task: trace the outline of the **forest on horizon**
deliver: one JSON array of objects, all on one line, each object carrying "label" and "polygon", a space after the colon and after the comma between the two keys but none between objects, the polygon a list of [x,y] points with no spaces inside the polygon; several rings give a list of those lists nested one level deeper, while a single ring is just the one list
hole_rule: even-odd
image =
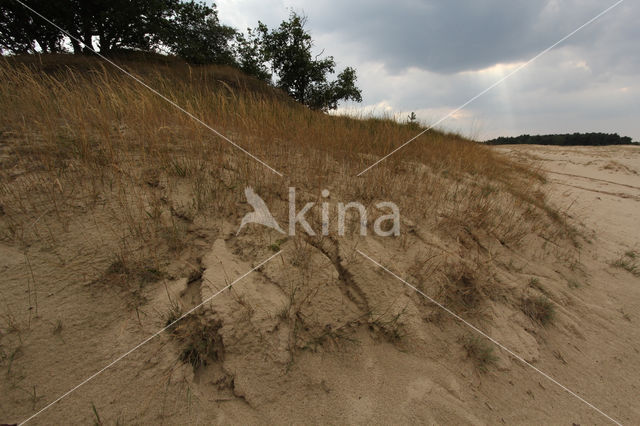
[{"label": "forest on horizon", "polygon": [[529,135],[527,134],[514,137],[500,137],[483,142],[489,145],[522,144],[550,145],[565,146],[594,146],[639,144],[639,142],[633,142],[631,137],[625,136],[620,136],[616,133],[611,134],[605,133],[593,132],[589,133],[558,134],[538,135]]}]

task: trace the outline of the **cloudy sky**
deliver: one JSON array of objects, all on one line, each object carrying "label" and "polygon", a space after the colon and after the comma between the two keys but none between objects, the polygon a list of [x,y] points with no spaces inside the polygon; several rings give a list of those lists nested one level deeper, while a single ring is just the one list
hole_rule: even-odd
[{"label": "cloudy sky", "polygon": [[[339,70],[346,66],[355,66],[364,98],[362,104],[343,104],[342,111],[395,115],[403,119],[413,110],[424,123],[434,123],[501,78],[614,4],[617,0],[354,0],[328,1],[306,0],[217,0],[221,22],[240,28],[254,27],[259,19],[270,27],[276,27],[293,10],[308,16],[308,26],[318,48],[335,57]],[[482,140],[503,135],[601,131],[630,136],[640,142],[640,1],[624,0],[621,4],[500,84],[462,110],[454,114],[439,126]]]}]

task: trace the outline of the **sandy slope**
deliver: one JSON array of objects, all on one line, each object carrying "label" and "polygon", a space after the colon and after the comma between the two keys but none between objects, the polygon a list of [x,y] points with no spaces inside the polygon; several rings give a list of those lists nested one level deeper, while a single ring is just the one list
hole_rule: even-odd
[{"label": "sandy slope", "polygon": [[639,148],[631,146],[623,147],[596,147],[592,148],[578,147],[571,148],[559,147],[525,147],[509,146],[495,149],[509,153],[517,158],[528,158],[540,161],[542,169],[548,173],[548,178],[554,184],[557,202],[564,204],[568,201],[569,211],[591,228],[598,231],[599,236],[603,243],[619,244],[629,249],[637,248],[640,243],[639,209],[640,193],[640,175]]},{"label": "sandy slope", "polygon": [[[521,161],[537,161],[547,173],[555,204],[562,205],[587,237],[578,256],[570,249],[529,237],[518,252],[482,235],[460,235],[458,245],[446,245],[435,231],[404,224],[410,238],[392,242],[371,238],[355,242],[327,240],[299,248],[291,241],[282,244],[283,254],[219,295],[170,335],[162,335],[146,344],[33,420],[34,424],[91,423],[99,416],[104,423],[165,424],[335,423],[552,424],[607,424],[607,419],[503,351],[494,350],[499,359],[483,374],[466,355],[459,338],[470,333],[468,328],[443,314],[404,284],[357,254],[356,247],[415,283],[422,275],[410,271],[418,254],[434,248],[448,253],[447,259],[459,268],[470,267],[474,282],[495,284],[481,313],[470,314],[470,321],[621,423],[640,424],[639,384],[640,376],[640,278],[609,264],[630,250],[640,249],[640,148],[575,148],[508,146],[496,148]],[[125,296],[109,286],[94,285],[103,271],[86,268],[88,264],[109,264],[109,253],[93,251],[92,218],[79,215],[72,225],[82,231],[70,237],[75,261],[62,265],[47,247],[30,247],[27,258],[19,249],[0,243],[2,379],[0,386],[0,422],[19,422],[78,384],[166,324],[167,307],[179,301],[185,311],[211,296],[272,254],[258,237],[235,236],[236,222],[221,224],[215,232],[200,235],[188,252],[177,259],[164,285],[143,288],[145,303],[140,310],[131,309]],[[199,329],[211,337],[208,365],[193,368],[178,359],[188,341],[181,331]],[[518,309],[517,299],[543,293],[556,305],[556,319],[549,326],[539,326]],[[293,312],[288,305],[296,290],[312,289]],[[484,261],[468,265],[473,252]],[[189,269],[203,272],[189,277]]]}]

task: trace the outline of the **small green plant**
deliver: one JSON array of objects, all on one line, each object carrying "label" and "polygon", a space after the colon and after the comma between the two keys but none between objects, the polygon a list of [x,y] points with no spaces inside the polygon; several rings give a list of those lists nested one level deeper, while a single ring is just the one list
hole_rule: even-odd
[{"label": "small green plant", "polygon": [[480,371],[484,373],[488,372],[488,367],[496,363],[498,357],[493,353],[494,349],[493,345],[485,339],[478,336],[468,335],[462,338],[462,343],[467,355],[467,357],[472,359]]},{"label": "small green plant", "polygon": [[279,239],[277,240],[269,246],[270,250],[274,251],[272,252],[277,252],[281,249],[281,245],[287,241],[287,238],[282,238],[284,239]]},{"label": "small green plant", "polygon": [[555,316],[555,309],[551,300],[544,296],[539,296],[537,297],[530,297],[523,300],[522,305],[522,309],[525,314],[535,321],[543,325],[549,324]]},{"label": "small green plant", "polygon": [[6,375],[10,377],[12,370],[12,366],[14,361],[19,358],[23,355],[22,346],[18,346],[11,351],[8,355],[3,351],[0,355],[0,360],[7,361],[7,368]]},{"label": "small green plant", "polygon": [[94,403],[91,404],[93,413],[95,418],[94,421],[94,426],[99,426],[103,425],[103,423],[99,415]]}]

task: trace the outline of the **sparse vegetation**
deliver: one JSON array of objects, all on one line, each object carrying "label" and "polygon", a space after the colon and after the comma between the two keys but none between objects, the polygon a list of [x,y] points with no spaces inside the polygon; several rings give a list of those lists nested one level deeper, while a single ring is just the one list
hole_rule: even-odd
[{"label": "sparse vegetation", "polygon": [[474,270],[468,263],[461,261],[444,265],[443,272],[445,280],[440,289],[439,296],[446,306],[452,308],[458,313],[468,315],[473,315],[478,313],[482,302],[485,298],[483,291],[483,287]]},{"label": "sparse vegetation", "polygon": [[550,324],[554,317],[555,313],[555,309],[553,304],[550,299],[545,296],[539,296],[535,297],[527,297],[522,302],[522,309],[525,314],[533,320],[543,325]]},{"label": "sparse vegetation", "polygon": [[532,277],[529,281],[529,287],[530,287],[537,290],[543,294],[543,295],[548,297],[549,296],[549,292],[548,291],[545,287],[540,281],[541,280],[537,277]]},{"label": "sparse vegetation", "polygon": [[179,358],[182,362],[192,365],[194,370],[209,363],[219,361],[223,359],[223,346],[218,331],[221,326],[220,322],[210,321],[200,315],[186,318],[177,324],[172,330],[172,334],[177,338],[180,343],[181,350]]},{"label": "sparse vegetation", "polygon": [[399,342],[404,336],[401,319],[406,312],[406,306],[401,310],[394,313],[387,310],[380,314],[370,313],[369,325],[370,329],[382,333],[390,342]]},{"label": "sparse vegetation", "polygon": [[274,252],[279,252],[277,251],[281,250],[281,245],[287,241],[289,239],[285,238],[281,238],[283,239],[278,239],[273,243],[269,246],[270,250]]},{"label": "sparse vegetation", "polygon": [[479,371],[486,373],[491,365],[495,364],[498,359],[494,352],[494,348],[493,344],[484,338],[476,335],[468,335],[461,338],[462,344],[466,352],[468,358],[472,359]]},{"label": "sparse vegetation", "polygon": [[173,330],[178,325],[173,323],[175,322],[183,315],[182,308],[179,303],[180,302],[175,301],[171,301],[167,312],[164,316],[164,323],[165,327],[170,327],[170,330]]},{"label": "sparse vegetation", "polygon": [[640,263],[638,259],[640,255],[639,253],[633,250],[629,250],[617,259],[611,263],[612,266],[623,269],[635,276],[640,278]]},{"label": "sparse vegetation", "polygon": [[619,311],[622,315],[623,318],[628,321],[631,322],[632,319],[630,315],[621,308]]},{"label": "sparse vegetation", "polygon": [[[22,234],[26,225],[17,216],[24,211],[32,221],[45,212],[36,198],[51,204],[62,225],[71,219],[62,213],[72,202],[69,190],[73,188],[74,199],[85,200],[90,205],[101,199],[114,222],[124,226],[126,242],[150,243],[161,237],[172,252],[184,250],[190,239],[188,224],[201,218],[226,215],[237,210],[234,202],[243,195],[237,189],[248,184],[260,189],[260,194],[276,212],[286,209],[278,177],[248,157],[241,156],[196,123],[126,77],[104,68],[89,58],[42,57],[42,64],[14,57],[2,64],[2,113],[8,126],[4,134],[30,138],[27,144],[12,144],[11,166],[41,171],[36,175],[27,175],[5,187],[2,198],[6,221],[11,226],[2,232],[31,238]],[[213,66],[189,69],[179,63],[158,65],[163,78],[136,63],[121,63],[142,75],[149,84],[175,94],[177,103],[189,104],[191,100],[208,99],[196,112],[203,120],[235,138],[246,149],[301,184],[300,190],[316,191],[318,182],[308,180],[309,175],[325,176],[332,173],[330,162],[317,161],[318,147],[341,162],[340,170],[358,170],[364,155],[385,155],[393,146],[392,141],[412,138],[416,129],[389,119],[328,116],[286,101],[280,93],[226,68]],[[331,178],[345,199],[369,200],[392,197],[406,215],[416,213],[441,218],[441,226],[454,230],[464,224],[485,230],[507,244],[516,244],[536,222],[555,221],[558,227],[542,227],[550,239],[561,237],[565,225],[536,191],[528,190],[541,184],[541,176],[527,168],[512,163],[460,136],[430,131],[423,135],[424,143],[408,145],[402,156],[391,159],[367,173],[366,180],[353,185],[348,173]],[[180,194],[189,194],[185,204],[193,205],[186,223],[174,215]],[[408,158],[427,167],[403,173],[402,158]],[[419,200],[395,190],[409,185],[426,195]],[[527,215],[528,221],[521,221],[520,210],[537,206]],[[140,169],[156,171],[151,186],[148,174],[136,172]],[[486,183],[478,186],[471,184],[481,176]],[[53,187],[45,183],[50,179],[61,184]],[[293,156],[300,159],[294,165],[287,160]],[[144,111],[136,106],[138,102],[145,105]],[[234,96],[227,96],[232,84]],[[45,65],[48,73],[40,72]]]},{"label": "sparse vegetation", "polygon": [[321,334],[310,338],[308,342],[303,344],[303,349],[309,349],[317,352],[319,347],[326,347],[330,344],[335,348],[342,348],[344,344],[354,344],[358,341],[352,337],[349,330],[347,330],[342,327],[334,329],[331,327],[327,327]]},{"label": "sparse vegetation", "polygon": [[[285,363],[301,350],[341,348],[371,326],[373,340],[381,338],[397,346],[412,348],[410,321],[434,320],[421,326],[446,328],[448,324],[427,313],[425,300],[401,292],[393,282],[372,294],[368,284],[356,281],[353,270],[366,277],[367,268],[358,254],[360,221],[350,217],[345,237],[297,235],[288,239],[264,229],[234,237],[227,229],[247,207],[241,190],[250,185],[265,201],[276,218],[288,217],[286,182],[296,183],[298,208],[320,198],[318,189],[327,187],[337,200],[358,200],[369,206],[384,198],[397,202],[407,223],[403,236],[386,241],[389,251],[411,253],[406,270],[421,289],[465,317],[481,318],[486,304],[508,300],[492,273],[496,246],[515,252],[523,238],[538,235],[554,247],[572,235],[562,215],[546,204],[541,175],[527,166],[520,166],[459,135],[430,130],[419,141],[355,180],[352,171],[362,169],[372,156],[387,154],[397,141],[412,138],[420,124],[399,123],[391,119],[327,115],[296,104],[285,94],[223,66],[188,67],[180,63],[162,63],[153,67],[137,62],[119,62],[287,177],[285,181],[135,83],[86,57],[61,58],[43,56],[40,63],[21,58],[5,59],[0,65],[0,114],[3,118],[2,142],[11,155],[0,157],[1,238],[16,246],[41,248],[62,264],[74,262],[81,248],[89,252],[82,266],[96,274],[86,280],[101,284],[126,284],[140,295],[135,313],[142,330],[148,311],[144,297],[160,292],[162,283],[205,280],[194,259],[207,254],[213,243],[223,240],[229,255],[248,264],[286,247],[285,255],[253,274],[264,279],[263,288],[275,292],[258,300],[235,286],[219,296],[234,305],[224,317],[239,333],[226,338],[233,344],[240,334],[243,341],[234,350],[265,351],[264,359]],[[168,330],[178,359],[196,369],[224,360],[222,320],[210,313],[190,315]],[[490,348],[469,340],[464,348],[483,370],[495,362]],[[185,299],[171,302],[158,316],[168,326],[188,309]],[[220,262],[225,283],[231,283],[238,275]],[[319,213],[306,216],[319,235]],[[65,323],[64,340],[75,331]]]},{"label": "sparse vegetation", "polygon": [[153,266],[153,261],[144,259],[136,260],[118,257],[111,263],[107,269],[106,274],[108,277],[118,279],[122,281],[130,283],[133,282],[141,285],[158,281],[163,277],[163,273],[155,266]]}]

